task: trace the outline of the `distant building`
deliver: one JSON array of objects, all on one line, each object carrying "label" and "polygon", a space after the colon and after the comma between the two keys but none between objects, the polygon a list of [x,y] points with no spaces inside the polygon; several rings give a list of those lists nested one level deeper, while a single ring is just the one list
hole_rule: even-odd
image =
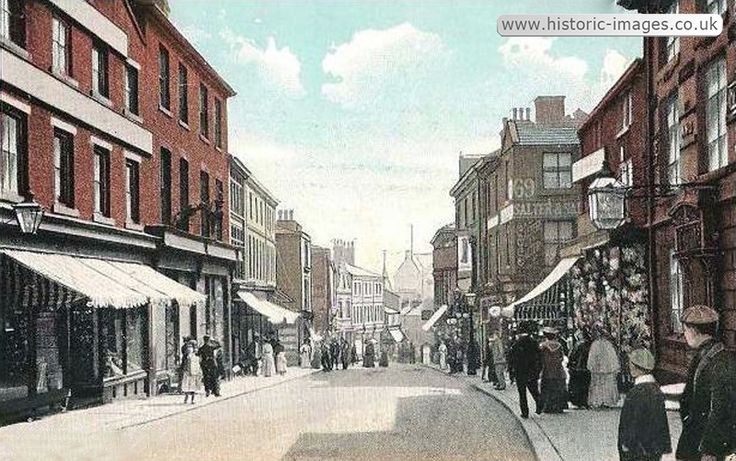
[{"label": "distant building", "polygon": [[337,269],[332,259],[330,249],[314,245],[311,246],[312,257],[312,298],[313,328],[318,335],[325,336],[326,333],[332,330],[337,314],[337,295],[336,291]]},{"label": "distant building", "polygon": [[434,282],[434,304],[438,307],[442,305],[450,305],[453,300],[453,294],[457,286],[457,242],[454,222],[438,229],[431,241],[433,247],[432,262]]}]

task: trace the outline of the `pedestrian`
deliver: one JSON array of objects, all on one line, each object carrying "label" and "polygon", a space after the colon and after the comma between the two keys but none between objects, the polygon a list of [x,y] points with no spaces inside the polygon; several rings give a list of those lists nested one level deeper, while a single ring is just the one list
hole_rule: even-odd
[{"label": "pedestrian", "polygon": [[270,377],[274,375],[275,371],[275,363],[274,350],[270,338],[266,337],[262,349],[262,361],[263,377]]},{"label": "pedestrian", "polygon": [[588,357],[591,345],[590,336],[587,331],[584,331],[575,333],[579,340],[573,349],[569,357],[568,367],[569,377],[568,393],[570,402],[578,408],[588,408],[588,396],[590,384],[590,372],[587,367]]},{"label": "pedestrian", "polygon": [[467,354],[467,375],[476,375],[480,364],[479,355],[479,346],[477,341],[472,337],[468,343]]},{"label": "pedestrian", "polygon": [[447,346],[444,341],[442,341],[439,346],[438,351],[439,349],[439,365],[441,370],[446,370],[447,368],[447,358],[448,350]]},{"label": "pedestrian", "polygon": [[331,341],[330,349],[331,365],[331,369],[337,369],[340,361],[340,356],[341,348],[336,338]]},{"label": "pedestrian", "polygon": [[280,375],[285,375],[287,371],[287,362],[285,354],[285,348],[277,337],[274,341],[273,347],[275,359],[275,368],[276,372]]},{"label": "pedestrian", "polygon": [[351,344],[350,355],[350,363],[354,365],[358,362],[357,347],[356,349],[355,343]]},{"label": "pedestrian", "polygon": [[415,364],[416,360],[416,351],[415,346],[413,342],[409,342],[409,363],[411,364]]},{"label": "pedestrian", "polygon": [[347,371],[351,356],[351,349],[350,345],[346,339],[342,337],[341,351],[341,355],[342,369]]},{"label": "pedestrian", "polygon": [[185,395],[184,404],[187,404],[191,397],[191,404],[195,404],[195,395],[201,390],[202,380],[202,375],[199,357],[195,354],[196,341],[191,340],[184,344],[184,352],[181,367],[181,392]]},{"label": "pedestrian", "polygon": [[542,409],[543,413],[562,413],[567,407],[566,376],[563,365],[564,356],[562,344],[557,340],[557,330],[552,327],[544,327],[543,332],[546,340],[540,344],[541,364],[541,388],[540,393]]},{"label": "pedestrian", "polygon": [[684,326],[684,337],[689,347],[695,351],[688,370],[686,385],[680,400],[680,413],[683,429],[676,449],[676,459],[686,461],[721,461],[736,453],[736,358],[733,352],[726,350],[724,344],[716,338],[718,319],[718,313],[710,307],[697,305],[689,308],[683,312],[681,320]]},{"label": "pedestrian", "polygon": [[636,349],[629,356],[629,368],[635,383],[634,387],[627,393],[619,419],[618,445],[619,457],[621,461],[660,461],[664,453],[672,452],[669,427],[665,405],[665,399],[659,385],[651,374],[655,366],[655,358],[648,349]]},{"label": "pedestrian", "polygon": [[619,358],[614,346],[607,338],[601,327],[595,329],[595,339],[591,345],[588,357],[587,367],[591,375],[591,381],[588,396],[588,405],[594,408],[611,408],[617,405],[619,398],[617,376],[620,370]]},{"label": "pedestrian", "polygon": [[369,368],[375,367],[375,349],[372,340],[368,342],[365,348],[363,360],[363,366]]},{"label": "pedestrian", "polygon": [[300,368],[311,368],[311,352],[312,350],[309,339],[305,339],[300,349]]},{"label": "pedestrian", "polygon": [[506,367],[506,352],[504,346],[503,340],[497,331],[494,331],[490,339],[491,365],[493,369],[493,375],[496,381],[493,387],[497,390],[504,390],[506,387],[505,377]]},{"label": "pedestrian", "polygon": [[388,362],[388,353],[384,347],[381,347],[381,351],[379,361],[379,367],[388,367],[389,363]]},{"label": "pedestrian", "polygon": [[199,357],[203,378],[206,397],[213,393],[216,397],[220,397],[219,378],[222,373],[222,367],[220,345],[217,341],[213,340],[208,334],[203,337],[204,343],[199,349],[197,353]]},{"label": "pedestrian", "polygon": [[536,413],[540,415],[541,409],[538,382],[540,371],[540,357],[539,346],[536,340],[533,336],[536,332],[533,324],[528,324],[523,326],[522,332],[518,340],[514,345],[511,351],[511,363],[514,371],[519,398],[521,417],[525,419],[529,417],[529,411],[527,397],[527,390],[531,394],[536,406]]},{"label": "pedestrian", "polygon": [[486,342],[484,352],[483,364],[481,377],[483,382],[491,382],[495,386],[497,382],[495,374],[495,370],[493,362],[493,354],[491,346],[492,340],[490,336]]},{"label": "pedestrian", "polygon": [[321,343],[321,362],[322,368],[324,372],[328,372],[332,370],[331,366],[330,351],[328,344],[327,344],[326,340]]},{"label": "pedestrian", "polygon": [[519,336],[515,330],[513,335],[510,339],[508,345],[506,349],[506,360],[509,376],[509,380],[511,385],[515,385],[515,373],[512,362],[511,357],[512,351],[514,346],[518,340]]},{"label": "pedestrian", "polygon": [[313,348],[311,360],[311,369],[320,369],[322,366],[323,357],[322,359],[322,349],[321,344],[315,344],[315,347]]}]

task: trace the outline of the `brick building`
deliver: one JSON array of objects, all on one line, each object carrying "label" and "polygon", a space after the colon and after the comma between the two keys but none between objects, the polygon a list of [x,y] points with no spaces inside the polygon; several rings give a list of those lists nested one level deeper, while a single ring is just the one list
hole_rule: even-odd
[{"label": "brick building", "polygon": [[335,285],[337,276],[337,269],[332,258],[330,248],[311,245],[312,263],[312,310],[314,315],[313,328],[317,334],[323,336],[330,331],[336,322],[337,308]]},{"label": "brick building", "polygon": [[455,231],[454,222],[438,229],[431,241],[433,248],[433,256],[434,298],[435,308],[444,305],[450,305],[453,299],[453,294],[457,286],[457,241]]},{"label": "brick building", "polygon": [[[228,179],[226,99],[235,94],[166,18],[166,3],[122,0],[103,2],[33,2],[10,0],[3,2],[0,56],[3,66],[0,105],[3,149],[0,169],[0,278],[4,295],[0,305],[3,328],[0,332],[0,364],[14,373],[0,381],[0,401],[28,401],[69,389],[74,401],[119,398],[157,392],[158,384],[175,382],[182,336],[213,334],[229,352],[227,317],[229,274],[236,252],[222,241],[227,238],[227,201],[221,182]],[[189,131],[159,108],[160,55],[162,48],[169,50],[169,65],[187,62],[190,81],[212,90],[206,98],[188,97],[188,107],[195,113],[205,101],[214,108],[202,111],[202,121],[213,125],[207,135],[193,119]],[[14,206],[32,194],[46,212],[36,236],[22,235],[12,220]],[[199,205],[188,226],[172,230],[174,210],[182,209],[180,197]],[[184,182],[177,180],[182,158],[193,165]],[[170,98],[177,98],[176,84],[169,80]],[[170,189],[180,193],[167,198]]]},{"label": "brick building", "polygon": [[[736,213],[735,201],[736,129],[736,5],[726,0],[694,0],[664,1],[629,0],[618,2],[624,7],[650,13],[717,13],[724,17],[724,32],[717,37],[665,37],[644,39],[644,60],[650,92],[647,113],[651,134],[647,148],[647,162],[654,167],[648,171],[650,184],[659,184],[657,197],[651,196],[647,201],[648,224],[651,230],[650,243],[651,276],[656,290],[652,292],[655,348],[659,358],[661,371],[683,377],[687,366],[687,350],[679,320],[682,309],[695,304],[712,304],[721,314],[721,330],[727,344],[733,347],[736,340]],[[663,186],[668,184],[673,186],[666,191]]]}]

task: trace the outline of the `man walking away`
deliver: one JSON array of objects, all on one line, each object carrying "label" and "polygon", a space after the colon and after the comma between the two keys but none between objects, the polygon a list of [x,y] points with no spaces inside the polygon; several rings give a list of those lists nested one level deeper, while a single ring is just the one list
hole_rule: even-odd
[{"label": "man walking away", "polygon": [[723,344],[715,338],[719,313],[706,306],[692,306],[684,311],[681,319],[684,326],[684,335],[688,346],[696,351],[689,368],[686,385],[680,401],[680,413],[683,428],[677,447],[676,456],[679,461],[722,461],[736,452],[736,361],[733,352],[726,350]]},{"label": "man walking away", "polygon": [[351,356],[351,349],[350,345],[347,340],[343,338],[341,348],[341,355],[342,369],[347,371]]},{"label": "man walking away", "polygon": [[218,397],[220,396],[219,381],[219,376],[221,372],[220,367],[221,363],[218,359],[218,349],[220,349],[220,344],[213,340],[207,335],[203,336],[204,343],[199,349],[197,354],[200,358],[200,363],[203,376],[205,391],[205,396],[209,396],[211,393]]},{"label": "man walking away", "polygon": [[670,432],[666,413],[664,396],[660,389],[659,385],[651,374],[655,366],[655,359],[648,349],[636,349],[630,354],[629,363],[629,369],[635,381],[634,387],[628,392],[620,415],[618,439],[619,456],[621,461],[660,461],[663,454],[671,452]]},{"label": "man walking away", "polygon": [[539,400],[538,380],[540,372],[540,355],[538,343],[530,334],[535,333],[534,328],[531,324],[526,324],[520,337],[513,347],[511,354],[511,359],[513,370],[514,370],[519,398],[520,409],[522,418],[528,418],[529,412],[527,397],[527,389],[531,394],[536,404],[536,413],[540,415],[541,407]]},{"label": "man walking away", "polygon": [[506,352],[504,346],[503,341],[498,332],[494,331],[490,339],[491,361],[492,371],[489,371],[489,375],[493,371],[495,378],[495,383],[494,388],[498,390],[504,390],[506,387],[505,377],[506,367]]}]

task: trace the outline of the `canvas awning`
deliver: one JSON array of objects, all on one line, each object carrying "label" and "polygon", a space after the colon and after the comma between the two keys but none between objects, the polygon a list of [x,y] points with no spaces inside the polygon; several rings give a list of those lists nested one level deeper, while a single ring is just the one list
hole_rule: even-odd
[{"label": "canvas awning", "polygon": [[21,266],[66,289],[76,293],[88,299],[87,304],[91,307],[133,308],[150,303],[156,305],[168,305],[175,300],[180,306],[188,306],[194,304],[204,304],[206,300],[205,296],[169,278],[150,267],[142,264],[115,261],[54,253],[45,253],[21,250],[8,250],[0,251]]},{"label": "canvas awning", "polygon": [[544,293],[562,278],[580,258],[580,256],[575,256],[561,259],[549,274],[534,288],[524,296],[510,304],[505,308],[508,309],[515,308],[536,298]]},{"label": "canvas awning", "polygon": [[238,292],[238,297],[253,309],[268,319],[272,324],[279,324],[283,323],[292,324],[296,322],[299,316],[299,314],[274,304],[268,301],[260,299],[253,294],[253,293],[242,290]]},{"label": "canvas awning", "polygon": [[401,312],[390,307],[384,305],[384,312],[389,315],[397,315]]},{"label": "canvas awning", "polygon": [[400,328],[389,328],[389,332],[391,336],[396,343],[400,343],[405,337],[404,333],[403,332]]},{"label": "canvas awning", "polygon": [[436,310],[428,320],[422,327],[423,332],[429,331],[442,316],[447,311],[448,307],[447,305],[442,305]]}]

